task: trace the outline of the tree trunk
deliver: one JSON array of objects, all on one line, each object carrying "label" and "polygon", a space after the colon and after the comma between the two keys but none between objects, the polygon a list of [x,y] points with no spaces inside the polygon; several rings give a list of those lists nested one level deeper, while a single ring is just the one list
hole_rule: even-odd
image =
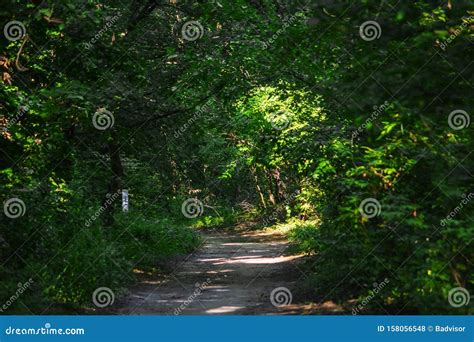
[{"label": "tree trunk", "polygon": [[107,195],[108,197],[104,200],[103,205],[105,209],[105,225],[110,226],[114,224],[113,214],[115,203],[120,196],[118,195],[122,192],[123,167],[122,162],[120,156],[120,150],[119,145],[117,140],[117,136],[116,132],[112,132],[110,141],[108,143],[108,148],[110,157],[111,165],[112,177],[108,189],[109,191]]},{"label": "tree trunk", "polygon": [[258,177],[255,168],[251,167],[250,169],[252,174],[255,181],[255,184],[257,191],[258,194],[263,207],[265,210],[267,207],[265,201],[265,199],[263,193],[259,184]]}]

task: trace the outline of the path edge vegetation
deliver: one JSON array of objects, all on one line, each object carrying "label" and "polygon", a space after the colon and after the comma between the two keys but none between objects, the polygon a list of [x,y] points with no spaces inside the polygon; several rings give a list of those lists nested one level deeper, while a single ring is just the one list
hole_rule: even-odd
[{"label": "path edge vegetation", "polygon": [[[196,228],[221,227],[246,220],[256,220],[265,226],[288,222],[288,234],[296,249],[311,256],[310,285],[315,301],[326,298],[342,304],[353,299],[357,304],[372,296],[366,307],[393,313],[438,314],[472,314],[472,302],[459,306],[449,303],[450,294],[457,287],[474,294],[473,255],[473,195],[472,70],[473,7],[466,1],[417,1],[394,4],[368,0],[346,3],[266,0],[190,2],[135,0],[121,4],[115,1],[9,1],[0,11],[4,31],[0,44],[0,198],[4,211],[0,217],[0,305],[0,314],[65,313],[95,308],[91,298],[97,287],[106,286],[117,294],[134,281],[134,269],[156,272],[161,261],[191,252],[201,244]],[[130,210],[122,213],[121,191],[128,189]],[[183,216],[183,203],[191,199],[194,204],[193,211]],[[390,282],[373,297],[374,283]],[[19,204],[20,216],[8,211],[11,203]],[[6,32],[6,24],[17,25],[16,31]],[[362,29],[370,22],[375,35]]]}]

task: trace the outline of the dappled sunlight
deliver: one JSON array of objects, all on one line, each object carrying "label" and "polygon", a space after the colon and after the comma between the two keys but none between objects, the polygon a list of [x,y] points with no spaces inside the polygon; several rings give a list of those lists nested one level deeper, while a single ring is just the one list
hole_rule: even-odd
[{"label": "dappled sunlight", "polygon": [[206,274],[213,274],[211,275],[220,274],[225,274],[230,273],[235,271],[230,269],[224,269],[226,270],[221,270],[215,271],[211,270],[206,272]]},{"label": "dappled sunlight", "polygon": [[203,262],[213,262],[225,259],[223,258],[212,258],[208,259],[199,259],[196,261]]},{"label": "dappled sunlight", "polygon": [[[473,1],[281,1],[261,0],[166,1],[3,0],[0,13],[3,31],[0,47],[0,297],[0,313],[52,314],[65,311],[177,314],[218,312],[278,314],[303,310],[300,304],[323,298],[334,301],[316,305],[315,310],[339,313],[337,304],[351,299],[373,311],[401,306],[402,313],[473,314],[474,173],[473,50],[474,20]],[[288,302],[285,309],[270,299],[278,288]]]},{"label": "dappled sunlight", "polygon": [[257,255],[253,256],[244,256],[234,257],[231,259],[236,260],[251,259],[255,258],[259,258],[263,256],[264,255]]},{"label": "dappled sunlight", "polygon": [[159,285],[163,283],[163,281],[161,280],[145,280],[141,283],[149,285]]},{"label": "dappled sunlight", "polygon": [[[227,243],[222,245],[225,246],[235,246],[239,247],[243,244],[239,242],[231,242],[233,243]],[[269,245],[273,246],[280,245],[284,245],[284,242],[274,242]],[[255,242],[246,242],[246,245],[250,246],[253,245],[259,245],[259,243]]]},{"label": "dappled sunlight", "polygon": [[295,255],[291,256],[287,256],[265,257],[249,257],[245,259],[241,259],[233,258],[219,263],[215,263],[218,265],[225,264],[234,264],[238,263],[247,264],[273,264],[287,262],[303,257],[303,255]]},{"label": "dappled sunlight", "polygon": [[312,304],[291,304],[283,307],[279,309],[279,313],[287,315],[296,314],[329,314],[327,313],[335,314],[339,314],[343,313],[347,311],[344,307],[335,303],[331,301],[327,301],[320,304],[310,303]]},{"label": "dappled sunlight", "polygon": [[222,307],[206,310],[206,313],[211,314],[225,314],[234,313],[239,310],[241,310],[245,307],[237,306],[222,306]]},{"label": "dappled sunlight", "polygon": [[[211,315],[254,314],[284,314],[288,308],[278,308],[272,305],[270,298],[272,290],[277,286],[276,281],[283,286],[293,287],[293,284],[300,275],[295,267],[304,255],[287,255],[287,242],[282,240],[275,243],[268,234],[260,241],[254,232],[248,236],[233,234],[206,235],[206,244],[201,251],[186,261],[176,273],[162,281],[151,281],[147,279],[141,282],[139,290],[129,296],[129,303],[133,303],[134,307],[124,312],[142,314],[154,313],[163,314],[173,314],[178,308],[179,314],[188,315],[207,314]],[[289,312],[296,310],[303,310],[298,305],[294,304]],[[290,279],[292,272],[296,275],[296,279]]]},{"label": "dappled sunlight", "polygon": [[219,287],[213,287],[209,288],[209,291],[220,292],[229,292],[230,290],[229,288]]}]

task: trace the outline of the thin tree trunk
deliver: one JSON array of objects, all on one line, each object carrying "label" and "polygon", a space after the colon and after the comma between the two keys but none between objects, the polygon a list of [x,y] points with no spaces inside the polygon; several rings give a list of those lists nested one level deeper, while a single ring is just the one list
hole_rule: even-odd
[{"label": "thin tree trunk", "polygon": [[122,189],[122,180],[124,175],[122,162],[120,156],[120,150],[119,145],[117,139],[117,135],[114,130],[111,135],[111,139],[108,144],[108,146],[111,164],[112,177],[109,186],[109,191],[108,195],[109,197],[104,200],[103,205],[106,209],[105,214],[105,224],[110,227],[114,222],[113,215],[116,199],[119,198],[117,194],[121,193]]},{"label": "thin tree trunk", "polygon": [[265,171],[268,182],[268,195],[270,203],[274,206],[276,205],[276,202],[275,197],[272,190],[273,186],[273,178],[271,174],[272,173],[266,172]]},{"label": "thin tree trunk", "polygon": [[266,209],[267,207],[265,201],[265,199],[263,193],[259,184],[258,177],[255,168],[251,167],[250,169],[252,174],[255,181],[255,184],[257,191],[258,194],[263,207],[264,208]]}]

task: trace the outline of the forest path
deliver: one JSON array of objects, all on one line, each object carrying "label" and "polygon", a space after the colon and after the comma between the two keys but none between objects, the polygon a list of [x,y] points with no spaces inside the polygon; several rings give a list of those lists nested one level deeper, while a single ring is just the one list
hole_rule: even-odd
[{"label": "forest path", "polygon": [[[288,242],[280,234],[257,231],[238,231],[230,233],[216,232],[202,234],[204,243],[202,247],[173,268],[173,272],[164,279],[144,279],[132,289],[129,293],[118,305],[117,314],[140,315],[148,314],[155,315],[199,315],[218,314],[255,315],[278,314],[302,314],[305,310],[305,305],[294,304],[299,283],[305,278],[298,265],[302,260],[302,255],[292,255],[288,253]],[[293,296],[291,304],[278,307],[272,304],[270,296],[273,290],[279,287],[286,287]],[[283,291],[273,301],[288,302],[289,295]]]}]

